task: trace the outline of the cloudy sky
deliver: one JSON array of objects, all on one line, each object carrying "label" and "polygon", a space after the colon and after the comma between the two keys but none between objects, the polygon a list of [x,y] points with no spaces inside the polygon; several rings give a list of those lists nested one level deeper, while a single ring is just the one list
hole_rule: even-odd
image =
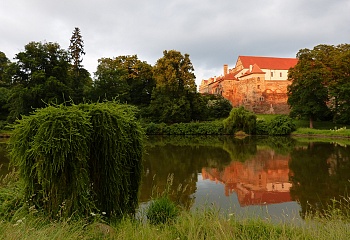
[{"label": "cloudy sky", "polygon": [[222,74],[222,64],[228,64],[230,68],[234,66],[238,56],[244,55],[284,57],[294,57],[301,48],[312,48],[319,44],[333,44],[350,43],[350,0],[216,0],[94,0],[62,0],[58,1],[40,0],[1,0],[0,9],[0,51],[4,52],[12,60],[16,53],[24,50],[24,46],[32,41],[49,42],[58,42],[62,48],[67,49],[74,28],[79,26],[84,41],[86,54],[82,65],[93,75],[96,70],[98,59],[104,57],[112,57],[137,54],[139,59],[152,65],[163,56],[163,51],[172,49],[189,54],[195,69],[197,86],[204,79]]}]

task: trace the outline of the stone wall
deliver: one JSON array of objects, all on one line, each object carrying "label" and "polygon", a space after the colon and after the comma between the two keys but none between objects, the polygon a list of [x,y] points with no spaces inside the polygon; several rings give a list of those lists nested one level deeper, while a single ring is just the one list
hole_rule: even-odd
[{"label": "stone wall", "polygon": [[222,96],[229,100],[234,107],[243,106],[247,109],[256,113],[265,114],[288,114],[290,111],[289,107],[287,103],[288,98],[287,93],[287,86],[291,83],[288,81],[265,81],[263,76],[259,76],[257,77],[253,77],[240,80],[227,81],[223,81],[219,84],[223,87]]}]

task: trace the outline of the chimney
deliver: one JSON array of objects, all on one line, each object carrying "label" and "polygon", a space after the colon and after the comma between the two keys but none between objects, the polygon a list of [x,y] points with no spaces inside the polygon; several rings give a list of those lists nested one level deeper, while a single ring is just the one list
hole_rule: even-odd
[{"label": "chimney", "polygon": [[251,64],[249,68],[250,72],[252,72],[253,66]]},{"label": "chimney", "polygon": [[224,77],[228,72],[228,65],[226,64],[223,65],[223,69],[224,75],[223,73]]}]

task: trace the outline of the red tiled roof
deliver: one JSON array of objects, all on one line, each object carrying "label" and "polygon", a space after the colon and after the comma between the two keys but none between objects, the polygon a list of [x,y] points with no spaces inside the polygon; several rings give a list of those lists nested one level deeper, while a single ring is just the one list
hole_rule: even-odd
[{"label": "red tiled roof", "polygon": [[252,67],[252,70],[250,70],[250,69],[245,72],[242,76],[246,76],[252,74],[264,74],[266,73],[262,71],[260,67],[256,64],[255,63]]},{"label": "red tiled roof", "polygon": [[289,68],[293,67],[297,64],[298,60],[297,58],[285,58],[267,57],[247,56],[238,56],[241,61],[244,68],[249,68],[251,64],[252,65],[256,64],[262,69],[267,69],[284,70],[288,70]]},{"label": "red tiled roof", "polygon": [[236,79],[233,73],[229,73],[225,75],[224,78],[226,80],[236,80]]}]

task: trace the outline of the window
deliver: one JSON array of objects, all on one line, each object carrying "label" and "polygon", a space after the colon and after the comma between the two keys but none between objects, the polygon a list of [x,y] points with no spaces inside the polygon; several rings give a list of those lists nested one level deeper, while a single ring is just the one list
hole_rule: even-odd
[{"label": "window", "polygon": [[271,72],[271,77],[273,77],[273,72]]},{"label": "window", "polygon": [[260,81],[260,77],[259,78],[258,76],[257,81]]},{"label": "window", "polygon": [[260,85],[257,85],[257,89],[260,89]]},{"label": "window", "polygon": [[262,96],[260,96],[260,101],[264,101],[264,97]]},{"label": "window", "polygon": [[280,72],[280,77],[282,77],[282,72]]}]

